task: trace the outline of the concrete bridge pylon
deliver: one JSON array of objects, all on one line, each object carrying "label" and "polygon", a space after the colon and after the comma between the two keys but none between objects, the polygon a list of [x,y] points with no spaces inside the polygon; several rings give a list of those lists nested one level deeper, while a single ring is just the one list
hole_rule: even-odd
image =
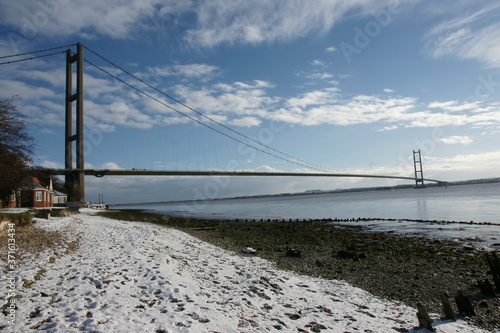
[{"label": "concrete bridge pylon", "polygon": [[[84,165],[84,108],[83,103],[84,99],[83,92],[83,44],[77,43],[77,52],[75,55],[71,50],[67,50],[66,57],[66,83],[65,106],[65,169],[69,171],[65,176],[65,184],[68,191],[68,201],[81,203],[85,202]],[[76,62],[76,89],[73,93],[73,66]],[[73,161],[73,150],[74,152],[73,142],[76,142],[76,168],[74,168]],[[73,119],[73,103],[76,103],[75,122]]]}]

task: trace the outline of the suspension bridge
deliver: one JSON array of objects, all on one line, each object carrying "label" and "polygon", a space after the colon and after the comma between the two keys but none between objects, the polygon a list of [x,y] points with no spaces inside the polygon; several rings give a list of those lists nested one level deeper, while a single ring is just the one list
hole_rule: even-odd
[{"label": "suspension bridge", "polygon": [[[73,190],[69,194],[69,201],[84,203],[85,199],[85,176],[94,176],[98,177],[111,176],[198,176],[271,177],[331,177],[364,178],[397,179],[414,181],[416,189],[424,187],[424,182],[446,183],[440,180],[424,178],[420,150],[413,150],[414,177],[406,176],[367,174],[343,173],[333,172],[322,167],[287,154],[255,140],[212,118],[190,107],[146,82],[81,44],[77,43],[70,45],[51,49],[0,57],[0,59],[23,56],[30,56],[19,60],[0,62],[0,65],[8,64],[66,53],[65,122],[65,169],[44,169],[52,175],[61,175],[65,176],[66,187]],[[316,171],[314,172],[269,172],[247,171],[223,171],[219,170],[199,171],[129,169],[99,169],[85,168],[84,143],[84,101],[83,66],[85,62],[144,96],[149,98],[195,122],[214,131],[223,136],[271,156]],[[195,113],[199,118],[175,108],[133,85],[83,57],[84,48],[104,60],[112,66],[152,89],[156,92]],[[67,50],[47,54],[46,52],[68,47]],[[210,124],[215,124],[222,127],[225,131],[216,128]],[[76,66],[76,80],[73,79],[74,73],[74,66]],[[46,53],[39,56],[33,56],[33,54],[45,52]],[[76,53],[72,52],[71,47],[76,47]],[[73,88],[74,80],[77,86]]]}]

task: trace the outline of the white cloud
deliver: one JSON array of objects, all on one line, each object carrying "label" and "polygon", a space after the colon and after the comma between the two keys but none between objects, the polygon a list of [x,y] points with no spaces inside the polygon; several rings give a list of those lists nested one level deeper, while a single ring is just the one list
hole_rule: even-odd
[{"label": "white cloud", "polygon": [[473,142],[473,139],[468,136],[448,136],[450,137],[445,137],[438,140],[446,144],[461,144],[465,145],[469,144]]},{"label": "white cloud", "polygon": [[99,166],[96,166],[90,163],[85,163],[85,168],[88,169],[110,169],[114,170],[123,169],[116,163],[111,161],[103,163]]},{"label": "white cloud", "polygon": [[262,165],[252,170],[248,170],[248,171],[261,172],[282,172],[284,171],[274,168],[273,168],[267,165]]},{"label": "white cloud", "polygon": [[57,169],[62,169],[65,167],[61,164],[56,162],[50,161],[45,160],[39,164],[38,165],[44,168]]},{"label": "white cloud", "polygon": [[15,2],[0,2],[0,19],[6,24],[11,26],[19,38],[29,39],[42,36],[52,38],[83,34],[87,36],[107,36],[118,39],[124,39],[148,29],[157,17],[158,8],[164,9],[169,5],[163,5],[161,0],[128,1],[116,0],[103,1],[97,0],[89,0],[84,2],[62,1],[58,0],[50,1],[19,0]]},{"label": "white cloud", "polygon": [[344,126],[383,121],[389,122],[406,121],[414,117],[409,111],[415,106],[415,99],[410,98],[388,99],[384,99],[374,96],[359,95],[347,100],[338,96],[336,90],[330,91],[323,90],[305,94],[299,98],[292,98],[288,100],[286,104],[289,108],[281,108],[270,116],[271,119],[305,125],[311,125],[328,124]]},{"label": "white cloud", "polygon": [[317,71],[316,69],[311,71],[296,71],[295,75],[300,78],[304,78],[310,81],[305,81],[305,85],[312,85],[321,84],[319,85],[327,84],[332,86],[336,86],[340,85],[340,82],[334,79],[335,75],[329,72]]},{"label": "white cloud", "polygon": [[443,22],[433,27],[424,37],[426,53],[436,58],[448,56],[452,56],[465,59],[475,59],[485,63],[492,67],[500,67],[500,24],[497,19],[500,9],[500,3],[496,2],[480,3],[470,3],[464,2],[451,9],[451,13],[460,13],[455,17]]},{"label": "white cloud", "polygon": [[243,117],[245,118],[235,119],[230,122],[230,123],[235,126],[242,127],[247,127],[258,126],[261,124],[261,120],[255,117]]},{"label": "white cloud", "polygon": [[[84,74],[84,87],[86,96],[92,98],[101,98],[112,95],[124,94],[124,84],[120,83],[115,80],[111,79],[111,77],[101,78],[94,76],[89,73]],[[65,77],[63,75],[58,77]]]},{"label": "white cloud", "polygon": [[170,125],[174,125],[185,124],[191,122],[191,120],[185,117],[181,116],[177,117],[163,117],[163,119],[158,124]]},{"label": "white cloud", "polygon": [[148,67],[148,73],[153,76],[179,76],[189,78],[199,78],[212,79],[216,76],[220,74],[220,69],[216,66],[205,64],[179,64],[175,65],[170,65],[155,67]]},{"label": "white cloud", "polygon": [[436,108],[452,112],[456,112],[479,109],[478,108],[480,107],[480,102],[464,102],[458,101],[454,100],[456,101],[438,102],[433,102],[429,104],[428,103],[428,108]]},{"label": "white cloud", "polygon": [[225,43],[238,43],[253,44],[280,41],[287,41],[306,36],[314,32],[323,33],[328,31],[340,20],[349,13],[355,12],[362,17],[376,10],[387,6],[391,1],[378,1],[372,0],[354,1],[326,0],[316,1],[313,7],[309,1],[299,0],[262,0],[249,2],[244,0],[213,0],[199,3],[196,9],[198,20],[198,27],[187,31],[187,40],[193,45],[214,46]]},{"label": "white cloud", "polygon": [[[177,110],[196,119],[203,119],[190,109],[183,106],[148,88],[147,93],[155,99],[149,98],[94,70],[88,70],[85,75],[85,123],[87,128],[97,129],[104,132],[112,132],[119,126],[147,129],[160,125],[185,124],[193,121],[176,111]],[[276,100],[268,96],[266,90],[275,86],[271,83],[263,80],[256,80],[249,82],[216,83],[205,88],[193,84],[189,86],[180,84],[170,89],[177,92],[177,98],[196,110],[209,115],[214,120],[236,126],[258,126]],[[31,67],[24,68],[20,67],[15,71],[14,80],[0,80],[0,97],[4,98],[19,94],[26,105],[20,110],[28,115],[30,122],[50,126],[64,126],[64,84],[57,83],[66,75],[54,66],[47,66],[47,70],[36,70],[34,77],[30,77]],[[215,76],[219,71],[218,67],[200,64],[190,64],[152,68],[148,72],[156,72],[157,76],[174,75],[196,78],[196,76]],[[50,83],[41,88],[39,80]],[[144,88],[131,80],[131,84]],[[51,90],[53,84],[59,85]]]},{"label": "white cloud", "polygon": [[386,93],[395,93],[395,90],[386,88],[387,89],[382,90]]},{"label": "white cloud", "polygon": [[332,79],[334,78],[334,75],[330,73],[311,73],[313,74],[308,74],[306,77],[309,79],[316,80],[332,80],[331,83],[334,84],[339,84],[339,82],[337,81],[333,81]]},{"label": "white cloud", "polygon": [[52,90],[44,87],[39,87],[28,84],[27,83],[15,80],[0,80],[0,95],[2,98],[11,97],[15,95],[18,95],[25,100],[35,100],[39,99],[55,97],[56,93]]},{"label": "white cloud", "polygon": [[380,122],[386,125],[377,131],[387,131],[402,127],[432,127],[472,125],[476,127],[489,126],[500,126],[500,106],[495,103],[476,102],[468,103],[458,101],[442,102],[434,102],[429,104],[429,109],[424,111],[418,111],[417,99],[409,97],[384,97],[364,95],[349,97],[344,95],[336,88],[308,92],[296,97],[292,97],[285,101],[281,107],[268,116],[268,118],[293,124],[312,125],[329,124],[343,126]]},{"label": "white cloud", "polygon": [[493,151],[491,152],[487,152],[468,154],[461,154],[446,158],[435,158],[429,157],[427,158],[432,165],[433,170],[440,175],[444,179],[450,180],[457,179],[469,179],[489,177],[496,177],[500,168],[500,151]]},{"label": "white cloud", "polygon": [[64,124],[64,118],[62,117],[60,112],[64,110],[63,103],[58,104],[51,101],[56,100],[64,101],[64,95],[58,93],[52,89],[44,87],[41,87],[17,80],[0,80],[0,98],[9,98],[13,96],[18,95],[21,99],[19,107],[19,111],[26,115],[31,123],[41,124],[44,126],[59,126]]},{"label": "white cloud", "polygon": [[37,69],[33,68],[29,70],[18,70],[17,73],[20,76],[26,79],[33,80],[39,80],[49,84],[54,87],[65,88],[65,80],[60,80],[66,76],[64,68],[60,68],[63,66],[59,66],[59,68],[54,68],[50,65],[46,63],[39,63],[39,66],[43,68],[50,68],[50,70],[44,70],[44,71]]},{"label": "white cloud", "polygon": [[337,51],[337,50],[336,48],[332,46],[333,47],[327,47],[325,51],[328,53],[333,53]]},{"label": "white cloud", "polygon": [[[270,89],[276,87],[272,82],[261,80],[246,82],[215,82],[210,84],[197,81],[166,88],[178,99],[193,109],[209,116],[216,121],[238,127],[259,126],[265,120],[274,120],[286,123],[310,126],[325,124],[340,126],[374,123],[378,123],[379,131],[388,131],[396,128],[458,126],[469,125],[473,128],[500,126],[500,103],[489,103],[485,101],[465,102],[457,100],[447,101],[435,101],[427,104],[427,110],[422,110],[416,98],[392,96],[393,89],[384,89],[388,96],[360,95],[350,96],[343,93],[338,85],[328,88],[312,90],[285,98],[270,95]],[[174,110],[178,110],[196,119],[207,121],[191,110],[156,92],[148,92],[155,100],[146,97],[120,83],[89,70],[85,76],[86,89],[85,114],[86,127],[106,132],[114,131],[118,126],[146,129],[156,126],[188,123],[192,121]],[[63,87],[50,77],[63,75],[59,69],[49,65],[46,71],[38,71],[33,82],[27,80],[31,68],[17,70],[15,78],[10,80],[0,80],[0,93],[7,97],[19,93],[27,105],[23,109],[32,122],[46,126],[63,126],[64,120]],[[217,67],[199,64],[190,64],[151,68],[150,72],[158,71],[159,75],[177,74],[187,76],[205,75],[210,76],[219,71]],[[329,79],[331,75],[327,73],[316,73],[315,78]],[[39,80],[49,83],[44,87],[39,87]]]},{"label": "white cloud", "polygon": [[[269,43],[279,41],[288,41],[315,33],[320,34],[326,33],[340,20],[355,13],[362,17],[370,14],[391,4],[393,0],[360,0],[354,1],[332,0],[318,0],[312,7],[309,1],[301,0],[260,0],[251,2],[243,0],[215,0],[211,1],[191,0],[148,0],[136,1],[114,0],[89,0],[82,2],[55,0],[49,1],[17,0],[0,2],[0,19],[6,25],[11,27],[11,32],[19,42],[10,44],[16,53],[33,38],[59,39],[64,37],[97,39],[103,36],[118,39],[140,38],[147,33],[155,33],[165,38],[172,35],[172,25],[176,24],[176,31],[182,35],[187,43],[196,46],[214,46],[224,43],[240,43],[244,44]],[[178,23],[180,17],[191,17],[194,21]],[[334,47],[329,47],[326,52],[334,52]],[[186,27],[184,31],[179,31],[179,27]]]},{"label": "white cloud", "polygon": [[311,65],[321,67],[325,67],[329,66],[328,64],[323,61],[319,60],[313,60],[311,63]]},{"label": "white cloud", "polygon": [[232,84],[221,84],[212,86],[208,88],[195,89],[185,86],[178,86],[176,92],[186,104],[198,111],[211,114],[237,115],[265,117],[268,113],[268,109],[276,102],[275,98],[269,97],[264,89],[273,86],[265,81],[255,81],[251,83],[236,82]]},{"label": "white cloud", "polygon": [[335,88],[327,88],[327,89],[316,91],[311,91],[303,94],[297,97],[290,98],[286,102],[286,106],[293,108],[299,107],[302,108],[312,105],[322,105],[334,103],[338,100],[338,93],[339,89]]},{"label": "white cloud", "polygon": [[397,125],[394,125],[390,126],[385,126],[384,128],[376,130],[379,132],[389,131],[397,129],[398,127]]},{"label": "white cloud", "polygon": [[456,115],[444,113],[418,112],[411,115],[411,120],[407,126],[408,127],[433,127],[456,126],[461,126],[469,124],[471,122],[467,115],[464,114]]},{"label": "white cloud", "polygon": [[157,122],[154,118],[147,114],[143,113],[132,104],[117,98],[117,100],[107,104],[98,104],[93,101],[86,101],[85,106],[85,110],[87,117],[92,117],[97,121],[103,123],[107,123],[137,128],[148,129],[152,127]]},{"label": "white cloud", "polygon": [[101,168],[104,169],[122,169],[114,162],[107,162],[103,164]]},{"label": "white cloud", "polygon": [[240,88],[250,89],[259,88],[272,88],[275,86],[271,83],[266,81],[260,80],[255,80],[254,79],[253,84],[251,84],[240,82],[235,82],[234,85]]}]

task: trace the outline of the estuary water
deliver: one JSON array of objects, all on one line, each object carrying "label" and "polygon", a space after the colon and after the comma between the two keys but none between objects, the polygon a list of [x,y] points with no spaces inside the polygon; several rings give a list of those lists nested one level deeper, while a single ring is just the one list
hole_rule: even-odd
[{"label": "estuary water", "polygon": [[[500,248],[500,183],[495,183],[414,189],[381,190],[375,191],[317,194],[216,200],[210,201],[186,202],[120,206],[115,208],[126,209],[147,209],[175,216],[217,219],[247,219],[251,220],[270,219],[321,219],[325,218],[338,219],[356,219],[356,222],[340,222],[366,225],[372,230],[406,234],[420,234],[427,237],[466,240],[477,246],[493,248]],[[359,218],[364,219],[378,218],[383,220],[377,221],[358,221]],[[447,223],[429,221],[447,221]]]}]

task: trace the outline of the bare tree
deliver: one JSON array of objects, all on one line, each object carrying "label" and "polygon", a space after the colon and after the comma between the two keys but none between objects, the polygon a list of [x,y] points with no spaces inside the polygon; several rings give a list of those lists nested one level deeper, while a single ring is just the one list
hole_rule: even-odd
[{"label": "bare tree", "polygon": [[17,110],[20,98],[16,96],[6,99],[0,99],[0,200],[5,203],[12,191],[20,187],[28,175],[30,163],[32,160],[35,144],[34,140],[27,131],[27,124],[24,115]]},{"label": "bare tree", "polygon": [[53,174],[50,170],[50,169],[40,166],[33,166],[30,171],[30,176],[36,177],[39,178],[52,178],[52,181],[54,190],[61,191],[59,192],[67,193],[67,188],[65,183],[64,180],[59,177],[53,175]]}]

